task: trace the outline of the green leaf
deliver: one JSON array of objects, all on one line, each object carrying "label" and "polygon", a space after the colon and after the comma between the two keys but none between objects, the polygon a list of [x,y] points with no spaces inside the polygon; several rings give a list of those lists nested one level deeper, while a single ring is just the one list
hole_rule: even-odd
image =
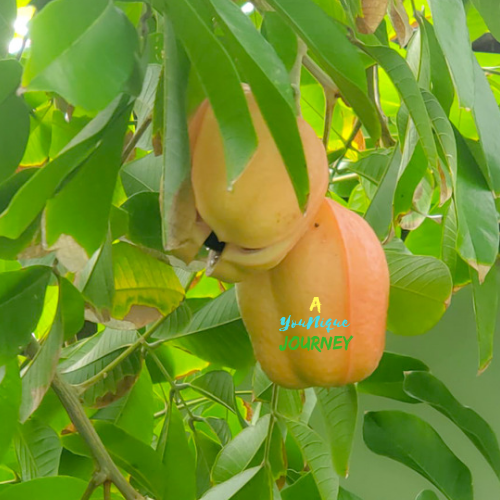
[{"label": "green leaf", "polygon": [[499,239],[497,214],[493,195],[488,187],[479,167],[461,135],[455,130],[458,155],[458,166],[457,189],[455,194],[458,222],[458,251],[461,257],[472,267],[477,270],[481,282],[495,261],[498,253]]},{"label": "green leaf", "polygon": [[338,500],[360,500],[362,499],[358,496],[348,491],[341,487],[340,486]]},{"label": "green leaf", "polygon": [[184,291],[173,269],[170,265],[143,252],[138,248],[124,242],[120,242],[112,246],[115,292],[113,302],[112,317],[122,320],[130,313],[132,308],[139,306],[143,306],[156,309],[161,315],[166,316],[179,306],[184,297]]},{"label": "green leaf", "polygon": [[434,28],[430,22],[422,16],[420,26],[426,37],[429,49],[432,91],[439,101],[446,114],[448,115],[454,99],[454,87],[452,78],[442,50],[436,37]]},{"label": "green leaf", "polygon": [[137,380],[130,392],[108,406],[97,411],[92,418],[96,420],[104,420],[112,423],[132,436],[140,440],[149,445],[153,439],[154,416],[155,405],[152,382],[148,370],[144,369]]},{"label": "green leaf", "polygon": [[286,70],[290,73],[296,61],[298,50],[298,41],[296,35],[286,22],[276,12],[270,11],[263,12],[263,19],[261,27],[261,32],[264,37],[273,47],[276,53],[285,66]]},{"label": "green leaf", "polygon": [[212,486],[210,474],[217,456],[221,450],[221,445],[216,441],[203,432],[197,431],[194,435],[194,440],[196,448],[196,498],[200,497]]},{"label": "green leaf", "polygon": [[228,372],[221,370],[217,370],[215,371],[211,371],[194,379],[190,384],[193,389],[216,402],[222,405],[231,411],[235,413],[237,412],[234,390],[235,391],[233,378]]},{"label": "green leaf", "polygon": [[436,97],[429,91],[422,89],[422,95],[435,132],[437,141],[441,148],[444,157],[443,159],[447,166],[451,176],[454,188],[455,187],[457,174],[457,148],[453,129],[444,110]]},{"label": "green leaf", "polygon": [[328,437],[333,461],[336,471],[341,477],[347,477],[349,468],[349,462],[354,436],[358,408],[358,404],[356,387],[351,384],[346,386],[337,388],[317,388],[315,389],[320,409],[323,416]]},{"label": "green leaf", "polygon": [[88,483],[83,480],[71,477],[47,477],[19,483],[8,487],[7,489],[0,492],[0,500],[25,500],[28,498],[35,498],[38,500],[80,500],[86,489]]},{"label": "green leaf", "polygon": [[64,340],[69,340],[79,332],[84,325],[84,311],[85,305],[83,297],[76,287],[66,278],[60,277],[59,279],[60,295],[60,304],[62,319],[62,323],[64,335]]},{"label": "green leaf", "polygon": [[[165,476],[165,470],[157,453],[149,446],[131,436],[111,423],[99,421],[93,425],[114,462],[128,473],[151,495],[156,498],[161,498],[165,487],[165,483],[169,478]],[[64,447],[76,454],[91,457],[90,451],[80,435],[76,434],[63,435],[62,440]]]},{"label": "green leaf", "polygon": [[240,175],[255,151],[257,144],[257,139],[237,71],[232,60],[211,30],[196,7],[197,3],[192,0],[162,0],[165,5],[177,35],[181,40],[213,109],[223,139],[226,161],[228,185]]},{"label": "green leaf", "polygon": [[415,500],[439,500],[438,496],[431,490],[425,490],[421,492],[420,492],[416,498]]},{"label": "green leaf", "polygon": [[21,380],[19,376],[19,369],[17,360],[13,360],[7,364],[0,367],[0,413],[2,416],[2,424],[0,427],[0,461],[8,449],[17,426],[20,405],[21,403]]},{"label": "green leaf", "polygon": [[60,440],[57,434],[52,428],[41,422],[34,419],[29,419],[24,425],[20,426],[18,433],[15,438],[15,445],[16,453],[21,472],[22,481],[29,481],[40,477],[57,476],[62,449]]},{"label": "green leaf", "polygon": [[83,4],[78,0],[57,0],[49,4],[34,18],[30,27],[30,36],[32,43],[30,55],[23,78],[23,84],[30,90],[55,91],[72,104],[80,106],[88,110],[100,110],[109,104],[123,89],[133,70],[135,57],[139,44],[136,30],[121,10],[108,0],[89,0]]},{"label": "green leaf", "polygon": [[170,313],[166,319],[151,336],[156,339],[165,340],[175,336],[184,331],[190,322],[192,317],[192,313],[186,301],[184,301],[171,313]]},{"label": "green leaf", "polygon": [[404,390],[403,385],[405,372],[412,371],[427,371],[430,369],[421,360],[410,357],[387,352],[384,353],[378,367],[368,378],[358,383],[357,388],[358,392],[366,393],[389,398],[408,403],[418,403],[421,401],[408,395]]},{"label": "green leaf", "polygon": [[487,78],[478,62],[474,59],[475,94],[475,98],[473,112],[482,148],[484,152],[485,158],[483,173],[491,189],[497,197],[500,195],[500,143],[498,140],[500,133],[500,110]]},{"label": "green leaf", "polygon": [[493,35],[497,40],[500,40],[500,4],[495,0],[473,0],[473,3],[486,23],[489,29]]},{"label": "green leaf", "polygon": [[[97,374],[113,361],[129,346],[138,339],[136,331],[112,330],[108,328],[97,334],[63,350],[64,361],[60,364],[59,371],[70,384],[79,384],[84,382]],[[142,359],[140,352],[135,351],[98,382],[86,390],[83,395],[85,403],[89,406],[106,406],[126,394],[134,384],[140,372]]]},{"label": "green leaf", "polygon": [[472,283],[474,310],[475,314],[479,356],[479,374],[487,369],[493,357],[493,345],[498,307],[498,269],[494,265],[487,274],[483,283],[480,283],[476,272],[470,268],[470,272]]},{"label": "green leaf", "polygon": [[154,192],[140,192],[132,196],[120,207],[128,213],[128,230],[127,234],[130,241],[136,244],[148,247],[159,251],[163,251],[162,238],[162,222],[160,210],[160,205],[159,194]]},{"label": "green leaf", "polygon": [[22,380],[22,401],[20,409],[20,420],[23,424],[39,406],[49,388],[56,371],[64,335],[63,328],[62,314],[59,306],[51,328],[35,356],[25,369]]},{"label": "green leaf", "polygon": [[381,46],[372,46],[362,45],[362,47],[386,72],[394,84],[408,110],[409,114],[413,121],[421,141],[422,146],[431,167],[436,167],[438,163],[438,157],[430,120],[419,86],[411,70],[403,57],[393,50],[387,47]]},{"label": "green leaf", "polygon": [[321,498],[313,476],[311,472],[308,472],[292,484],[288,486],[281,491],[281,496],[282,500],[301,500],[305,498],[308,500],[321,500]]},{"label": "green leaf", "polygon": [[120,100],[116,100],[87,125],[65,148],[59,156],[42,168],[40,168],[25,182],[12,199],[8,207],[3,209],[0,215],[0,236],[11,238],[18,238],[41,212],[49,198],[53,196],[56,190],[63,180],[67,176],[83,163],[94,149],[108,123],[113,120],[123,112],[123,106]]},{"label": "green leaf", "polygon": [[271,488],[269,475],[266,469],[261,466],[258,466],[244,471],[225,482],[215,486],[209,490],[202,496],[201,500],[251,500],[257,498],[260,500],[271,500]]},{"label": "green leaf", "polygon": [[[176,213],[179,193],[182,185],[186,183],[190,185],[190,177],[191,163],[187,116],[187,96],[190,68],[190,63],[185,50],[175,33],[171,20],[167,18],[164,29],[164,50],[166,55],[165,60],[163,108],[164,119],[163,160],[163,179],[161,183],[161,211],[164,219],[163,230],[163,244],[168,244],[172,234],[176,229],[175,223],[171,221],[177,217]],[[209,31],[208,36],[216,48],[216,52],[222,51],[216,40],[212,40],[212,35]],[[220,57],[223,64],[232,73],[232,69],[222,54]],[[210,82],[211,87],[214,82]]]},{"label": "green leaf", "polygon": [[256,424],[243,429],[238,435],[223,448],[217,457],[212,470],[212,481],[216,484],[226,481],[248,468],[255,458],[265,441],[269,427],[269,414],[258,420]]},{"label": "green leaf", "polygon": [[309,48],[315,55],[338,87],[341,93],[353,108],[369,132],[373,140],[378,140],[381,132],[379,119],[374,105],[367,95],[367,86],[364,62],[360,54],[347,38],[345,30],[335,21],[328,16],[320,7],[310,0],[269,0],[269,4],[281,14],[305,42]]},{"label": "green leaf", "polygon": [[248,17],[233,3],[229,0],[210,0],[222,22],[224,28],[230,42],[229,49],[234,57],[238,59],[238,64],[249,83],[264,118],[282,156],[301,208],[305,207],[309,191],[309,182],[306,161],[297,122],[297,113],[292,86],[286,68],[268,42],[261,36]]},{"label": "green leaf", "polygon": [[386,167],[379,180],[375,193],[365,214],[365,218],[380,239],[384,239],[387,235],[390,229],[392,221],[392,203],[388,203],[388,200],[393,200],[397,182],[397,175],[400,168],[401,160],[401,154],[397,146],[390,157],[383,156],[387,158]]},{"label": "green leaf", "polygon": [[0,60],[6,57],[8,50],[9,43],[13,37],[14,33],[14,24],[17,14],[17,9],[16,0],[4,0],[0,5]]},{"label": "green leaf", "polygon": [[173,498],[192,500],[196,499],[196,484],[195,459],[189,446],[183,421],[180,413],[175,404],[171,404],[160,436],[157,450],[164,465],[168,479],[165,483],[165,488],[162,498],[166,499]]},{"label": "green leaf", "polygon": [[289,418],[296,419],[301,415],[303,407],[302,395],[300,391],[291,389],[288,389],[280,387],[278,395],[277,410],[279,414]]},{"label": "green leaf", "polygon": [[[194,313],[190,325],[173,337],[183,337],[175,340],[175,344],[186,349],[202,359],[205,359],[214,363],[233,368],[240,369],[248,367],[254,362],[253,350],[248,335],[241,319],[236,299],[235,289],[231,288]],[[229,335],[232,342],[226,342]]]},{"label": "green leaf", "polygon": [[442,382],[431,374],[424,372],[411,372],[405,374],[404,389],[408,394],[429,404],[435,409],[446,416],[461,429],[483,455],[500,479],[500,450],[495,433],[487,422],[473,410],[460,404]]},{"label": "green leaf", "polygon": [[51,247],[57,244],[60,237],[63,241],[58,243],[64,247],[68,238],[77,243],[86,253],[89,258],[104,242],[108,228],[108,223],[113,193],[121,163],[123,144],[130,108],[127,108],[123,113],[110,127],[105,133],[99,146],[93,154],[55,196],[48,201],[45,213],[45,237],[47,245]]},{"label": "green leaf", "polygon": [[375,453],[388,457],[401,463],[414,470],[432,483],[450,500],[473,500],[472,479],[470,471],[453,453],[438,434],[428,423],[416,416],[399,411],[381,411],[365,413],[363,432],[364,440],[369,449]]},{"label": "green leaf", "polygon": [[435,33],[450,68],[458,95],[461,106],[472,109],[475,103],[474,98],[475,93],[473,57],[466,21],[465,9],[462,0],[428,0],[431,8]]},{"label": "green leaf", "polygon": [[333,467],[331,456],[326,444],[321,437],[304,423],[292,421],[287,421],[287,427],[290,432],[302,451],[304,458],[308,463],[320,495],[321,500],[337,500],[339,487],[339,481]]},{"label": "green leaf", "polygon": [[[163,160],[163,156],[156,156],[152,153],[137,160],[130,162],[123,166],[120,172],[122,183],[125,191],[128,197],[141,192],[160,192],[160,188]],[[173,182],[171,179],[169,182]]]},{"label": "green leaf", "polygon": [[[0,151],[2,151],[0,158],[0,182],[2,182],[15,172],[24,154],[29,136],[30,128],[29,111],[22,98],[17,96],[16,92],[20,84],[23,67],[17,61],[9,59],[0,62]],[[2,12],[8,6],[3,3],[0,7],[0,44],[2,43]],[[0,45],[0,52],[2,48]]]},{"label": "green leaf", "polygon": [[39,266],[34,266],[22,270],[0,273],[0,365],[15,356],[29,343],[33,332],[42,313],[46,287],[51,274],[50,268]]},{"label": "green leaf", "polygon": [[450,272],[444,263],[433,257],[409,255],[387,250],[386,255],[389,267],[391,283],[388,316],[388,329],[394,333],[407,336],[423,334],[433,327],[443,315],[449,304],[452,292],[452,281]]},{"label": "green leaf", "polygon": [[75,284],[86,300],[98,310],[111,310],[115,291],[112,255],[112,241],[111,234],[108,233],[107,239],[103,245],[92,257],[78,274]]}]

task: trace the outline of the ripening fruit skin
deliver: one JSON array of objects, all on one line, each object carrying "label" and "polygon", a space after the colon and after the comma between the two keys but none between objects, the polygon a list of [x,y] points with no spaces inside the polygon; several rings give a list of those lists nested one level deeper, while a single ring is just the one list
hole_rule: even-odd
[{"label": "ripening fruit skin", "polygon": [[258,147],[242,173],[228,190],[224,149],[217,121],[211,107],[207,106],[200,110],[196,118],[199,122],[196,140],[192,150],[192,183],[196,207],[202,219],[216,234],[219,241],[235,245],[244,249],[259,250],[293,237],[307,229],[307,218],[314,215],[326,191],[328,180],[328,166],[324,147],[309,124],[301,118],[297,119],[308,168],[310,191],[306,216],[301,212],[295,193],[283,160],[253,95],[246,89],[245,94],[258,140]]},{"label": "ripening fruit skin", "polygon": [[388,0],[362,0],[362,8],[363,16],[358,16],[356,19],[356,25],[360,33],[367,34],[374,33],[383,19],[388,9]]},{"label": "ripening fruit skin", "polygon": [[[238,301],[243,321],[250,335],[256,358],[271,381],[288,388],[303,388],[313,386],[340,386],[362,380],[371,374],[378,365],[384,349],[389,290],[389,273],[383,249],[371,227],[358,215],[330,199],[325,199],[314,220],[314,224],[282,262],[275,269],[253,275],[236,286]],[[352,336],[348,349],[326,350],[288,349],[280,351],[279,346],[284,344],[285,336],[311,337]],[[309,318],[318,316],[325,320],[347,320],[349,327],[335,327],[329,332],[324,328],[305,328],[299,325],[282,332],[281,317],[289,318],[297,323],[301,320],[307,324]],[[318,297],[321,303],[321,312],[310,309],[314,297]]]}]

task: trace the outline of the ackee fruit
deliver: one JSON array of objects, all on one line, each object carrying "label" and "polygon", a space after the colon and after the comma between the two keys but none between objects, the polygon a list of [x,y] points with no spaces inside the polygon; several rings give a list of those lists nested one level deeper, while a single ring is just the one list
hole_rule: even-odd
[{"label": "ackee fruit", "polygon": [[[362,380],[371,374],[378,365],[384,349],[389,290],[389,273],[383,249],[372,229],[364,219],[331,199],[324,199],[311,227],[279,265],[268,271],[254,274],[236,285],[238,301],[243,321],[250,335],[256,357],[265,372],[272,381],[284,387],[297,389],[312,386],[340,386]],[[285,344],[285,337],[331,337],[336,335],[353,336],[347,348],[324,350],[290,349],[280,350],[279,346]],[[348,328],[334,328],[329,332],[324,328],[306,328],[299,325],[282,332],[281,318],[301,319],[307,324],[309,318],[319,315],[317,309],[310,311],[311,303],[316,296],[321,302],[321,317],[348,321]]]},{"label": "ackee fruit", "polygon": [[270,269],[278,264],[292,248],[308,228],[320,205],[328,185],[328,163],[323,145],[309,124],[301,118],[297,118],[307,164],[310,187],[308,202],[305,213],[301,212],[293,187],[281,155],[253,96],[249,90],[244,90],[258,139],[257,149],[244,171],[228,189],[223,142],[213,110],[205,100],[191,120],[190,129],[191,157],[192,161],[191,183],[185,182],[178,194],[170,219],[167,249],[187,264],[194,259],[208,236],[213,232],[221,247],[218,251],[212,251],[209,255],[207,267],[208,275],[230,282],[239,282],[249,273]]}]

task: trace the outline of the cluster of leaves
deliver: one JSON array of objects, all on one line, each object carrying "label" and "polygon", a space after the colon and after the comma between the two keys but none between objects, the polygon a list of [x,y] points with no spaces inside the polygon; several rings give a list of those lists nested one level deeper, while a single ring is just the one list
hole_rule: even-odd
[{"label": "cluster of leaves", "polygon": [[[257,145],[240,82],[249,83],[284,159],[301,206],[307,201],[308,184],[295,118],[299,86],[301,113],[323,139],[332,168],[329,195],[365,217],[383,242],[392,276],[388,329],[400,335],[419,335],[434,327],[448,306],[453,290],[470,285],[473,289],[481,371],[491,362],[497,300],[496,263],[499,241],[496,198],[500,193],[500,79],[500,54],[473,53],[471,43],[488,32],[500,39],[497,0],[391,1],[390,17],[371,36],[357,32],[356,20],[362,13],[360,0],[255,0],[256,9],[248,16],[231,0],[161,0],[138,2],[103,0],[32,0],[2,0],[0,7],[0,416],[0,500],[97,498],[102,461],[85,420],[137,493],[103,482],[106,497],[117,498],[192,499],[358,499],[338,485],[347,472],[360,392],[436,408],[467,435],[500,478],[500,452],[495,434],[478,414],[462,406],[420,360],[386,353],[376,373],[355,387],[293,391],[274,387],[255,362],[231,286],[206,277],[199,270],[180,267],[164,252],[166,219],[176,191],[189,173],[188,117],[205,96],[212,102],[224,141],[230,182],[240,174]],[[398,460],[428,479],[449,500],[473,500],[472,479],[469,470],[426,422],[410,413],[389,411],[364,415],[364,442],[374,452]],[[34,15],[18,54],[7,54],[18,9]],[[417,498],[431,500],[438,497],[428,489]],[[296,68],[306,48],[301,72]]]}]

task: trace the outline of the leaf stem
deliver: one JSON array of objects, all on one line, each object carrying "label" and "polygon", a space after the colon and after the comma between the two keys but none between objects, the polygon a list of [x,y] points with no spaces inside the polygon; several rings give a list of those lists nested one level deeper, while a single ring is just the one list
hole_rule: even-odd
[{"label": "leaf stem", "polygon": [[276,420],[276,412],[278,400],[279,388],[278,384],[273,384],[272,396],[271,401],[271,409],[269,426],[266,438],[264,454],[264,460],[263,465],[270,465],[270,453],[272,438],[274,427]]},{"label": "leaf stem", "polygon": [[119,364],[143,345],[147,345],[146,340],[156,331],[166,318],[166,316],[161,318],[157,321],[141,336],[110,363],[94,376],[83,382],[73,386],[80,394],[103,379],[107,377],[108,373],[118,366]]},{"label": "leaf stem", "polygon": [[152,358],[155,363],[162,374],[166,378],[172,389],[178,401],[182,403],[183,407],[188,414],[191,421],[201,420],[201,417],[195,416],[190,409],[182,395],[181,390],[175,380],[161,362],[154,351],[148,346],[147,347],[148,353]]}]

